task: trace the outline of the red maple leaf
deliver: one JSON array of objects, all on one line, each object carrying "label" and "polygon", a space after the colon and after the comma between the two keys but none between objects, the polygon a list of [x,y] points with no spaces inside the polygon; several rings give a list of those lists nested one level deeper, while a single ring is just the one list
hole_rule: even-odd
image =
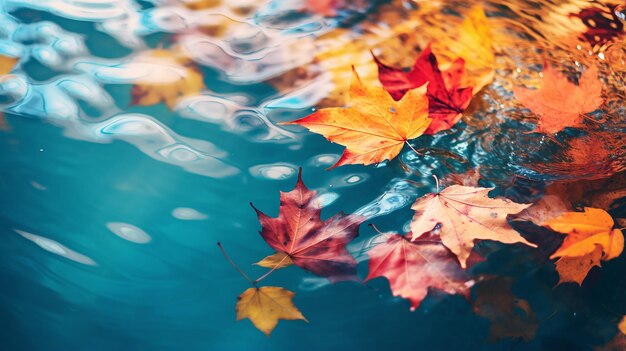
[{"label": "red maple leaf", "polygon": [[356,276],[356,267],[357,263],[346,248],[347,244],[358,235],[358,227],[364,219],[358,216],[339,213],[323,222],[320,217],[321,210],[316,191],[308,190],[303,183],[300,170],[295,188],[291,192],[280,192],[280,210],[277,218],[271,218],[252,205],[256,212],[262,227],[260,233],[264,240],[277,252],[286,254],[294,264],[315,274],[329,278],[331,281],[354,280]]},{"label": "red maple leaf", "polygon": [[425,134],[434,134],[440,131],[450,128],[462,118],[462,113],[470,103],[472,96],[472,87],[461,87],[465,74],[465,61],[459,57],[448,70],[442,72],[439,68],[437,60],[429,45],[417,58],[412,69],[408,71],[388,66],[383,63],[374,56],[374,59],[378,66],[379,74],[379,79],[383,86],[395,100],[401,99],[407,91],[421,86],[428,82],[427,95],[429,102],[429,117],[433,119]]},{"label": "red maple leaf", "polygon": [[429,288],[437,289],[450,294],[460,294],[466,297],[471,286],[470,280],[466,273],[460,268],[455,255],[450,252],[441,242],[437,235],[430,233],[424,234],[412,242],[410,233],[406,235],[392,234],[382,234],[384,241],[378,244],[369,251],[369,273],[365,281],[378,277],[386,277],[389,281],[394,296],[400,296],[411,301],[411,310],[415,310],[428,293]]}]

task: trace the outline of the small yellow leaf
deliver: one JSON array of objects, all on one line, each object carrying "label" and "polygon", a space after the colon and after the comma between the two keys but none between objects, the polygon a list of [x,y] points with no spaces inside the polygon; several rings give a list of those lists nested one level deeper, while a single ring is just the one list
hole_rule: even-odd
[{"label": "small yellow leaf", "polygon": [[294,264],[289,256],[282,252],[279,252],[272,255],[266,257],[260,261],[254,264],[267,268],[274,269],[274,268],[278,269],[287,267]]},{"label": "small yellow leaf", "polygon": [[618,325],[618,330],[619,328],[620,332],[626,335],[626,316],[624,316]]},{"label": "small yellow leaf", "polygon": [[253,287],[246,290],[238,297],[238,301],[236,305],[236,315],[237,321],[248,317],[255,327],[264,333],[269,336],[277,324],[280,319],[289,320],[294,320],[301,319],[308,322],[305,318],[293,303],[292,299],[295,293],[279,287],[265,287],[257,288]]}]

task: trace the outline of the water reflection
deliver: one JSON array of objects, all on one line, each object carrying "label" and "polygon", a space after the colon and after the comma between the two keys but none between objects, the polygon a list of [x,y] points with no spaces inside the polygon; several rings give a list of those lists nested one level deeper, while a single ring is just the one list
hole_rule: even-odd
[{"label": "water reflection", "polygon": [[178,219],[183,220],[203,220],[208,218],[209,217],[205,214],[195,209],[186,207],[179,207],[172,210],[172,216]]},{"label": "water reflection", "polygon": [[37,235],[23,231],[15,229],[15,232],[23,237],[28,240],[33,242],[41,248],[49,252],[66,258],[75,262],[83,264],[92,266],[96,266],[97,264],[94,260],[63,245],[56,241]]},{"label": "water reflection", "polygon": [[120,237],[128,241],[139,244],[144,244],[148,243],[153,239],[146,232],[139,228],[133,225],[127,223],[117,222],[111,222],[107,224],[107,228],[115,234]]}]

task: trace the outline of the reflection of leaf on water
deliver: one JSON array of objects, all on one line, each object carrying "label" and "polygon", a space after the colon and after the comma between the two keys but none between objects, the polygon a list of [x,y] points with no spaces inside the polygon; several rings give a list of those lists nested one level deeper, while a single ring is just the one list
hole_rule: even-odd
[{"label": "reflection of leaf on water", "polygon": [[580,76],[579,85],[572,84],[568,79],[549,64],[545,64],[543,69],[540,87],[535,90],[517,87],[513,88],[515,96],[527,107],[539,117],[535,132],[549,134],[557,133],[567,127],[580,127],[584,119],[583,115],[593,111],[600,107],[604,101],[602,94],[603,83],[598,79],[598,70],[595,65],[590,67]]},{"label": "reflection of leaf on water", "polygon": [[474,310],[477,314],[490,320],[491,322],[491,337],[497,340],[507,338],[519,338],[525,340],[533,340],[538,326],[537,318],[527,300],[521,299],[514,296],[512,292],[512,280],[509,278],[495,278],[480,282],[476,286],[473,293],[475,294]]},{"label": "reflection of leaf on water", "polygon": [[580,12],[570,14],[570,16],[579,18],[588,29],[580,35],[595,48],[601,47],[610,42],[621,37],[624,33],[623,23],[620,20],[615,13],[615,5],[600,4],[601,7],[591,7],[580,10]]},{"label": "reflection of leaf on water", "polygon": [[204,88],[203,77],[200,71],[191,60],[183,55],[179,50],[173,49],[155,49],[143,53],[134,59],[135,62],[148,62],[154,64],[162,65],[168,69],[162,71],[162,75],[157,74],[142,78],[134,84],[131,94],[133,103],[139,105],[151,105],[163,102],[172,110],[179,100],[184,97],[198,95],[200,91]]},{"label": "reflection of leaf on water", "polygon": [[600,132],[593,132],[588,135],[572,139],[560,152],[555,153],[549,161],[532,163],[525,166],[545,176],[560,179],[567,179],[571,180],[584,179],[600,179],[609,177],[616,173],[626,170],[626,138],[618,133]]},{"label": "reflection of leaf on water", "polygon": [[626,350],[626,316],[623,316],[617,327],[618,327],[618,331],[614,338],[610,342],[605,345],[598,347],[593,350],[598,351],[621,351]]}]

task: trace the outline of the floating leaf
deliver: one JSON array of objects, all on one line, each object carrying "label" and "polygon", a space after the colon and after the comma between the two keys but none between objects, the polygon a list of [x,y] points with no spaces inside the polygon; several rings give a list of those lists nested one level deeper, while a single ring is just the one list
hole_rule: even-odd
[{"label": "floating leaf", "polygon": [[407,141],[422,135],[432,120],[428,116],[428,100],[426,96],[426,86],[410,90],[406,94],[401,100],[396,102],[385,90],[379,87],[370,87],[362,83],[354,67],[350,90],[351,104],[348,108],[330,108],[322,109],[304,118],[285,124],[297,124],[305,127],[314,132],[324,135],[329,141],[337,143],[346,147],[340,159],[331,168],[346,164],[361,164],[368,165],[392,159],[398,155]]},{"label": "floating leaf", "polygon": [[289,192],[280,192],[280,212],[278,218],[271,218],[254,207],[262,227],[261,236],[276,252],[285,254],[284,260],[290,259],[294,264],[315,274],[328,278],[333,281],[346,280],[354,280],[356,275],[356,262],[345,246],[358,235],[358,228],[363,219],[359,217],[340,213],[324,221],[320,219],[321,208],[316,197],[316,192],[308,190],[302,180],[300,171],[295,188]]},{"label": "floating leaf", "polygon": [[439,227],[440,234],[443,244],[455,254],[464,269],[474,245],[474,240],[492,240],[507,243],[521,243],[535,247],[516,232],[507,222],[507,215],[518,213],[531,205],[516,203],[504,198],[495,199],[488,197],[488,192],[494,188],[477,188],[457,185],[453,185],[440,192],[428,194],[417,200],[412,207],[416,212],[411,223],[411,230],[414,234],[413,241],[423,234]]},{"label": "floating leaf", "polygon": [[307,320],[293,303],[292,301],[294,293],[283,288],[279,287],[266,286],[258,288],[256,287],[250,288],[245,291],[238,297],[238,301],[236,305],[236,313],[237,321],[248,317],[255,327],[264,333],[269,336],[277,324],[280,319],[287,320]]},{"label": "floating leaf", "polygon": [[550,258],[565,257],[572,257],[583,256],[591,253],[596,249],[596,245],[600,245],[604,251],[603,260],[609,260],[619,256],[623,250],[624,242],[624,238],[620,229],[613,229],[614,222],[610,215],[605,211],[600,209],[586,207],[584,212],[567,212],[558,217],[546,222],[545,226],[557,232],[562,233],[567,235],[561,246]]}]

